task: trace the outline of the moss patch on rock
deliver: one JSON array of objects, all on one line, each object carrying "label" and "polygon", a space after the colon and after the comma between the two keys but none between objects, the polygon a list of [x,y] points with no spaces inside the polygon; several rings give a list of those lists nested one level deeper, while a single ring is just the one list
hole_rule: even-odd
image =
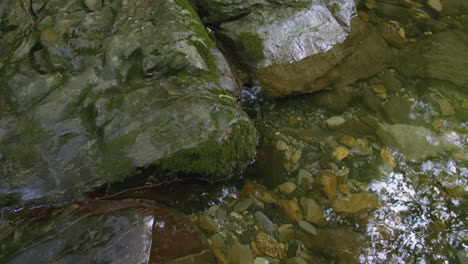
[{"label": "moss patch on rock", "polygon": [[178,152],[162,160],[160,164],[163,168],[176,171],[180,171],[188,173],[205,174],[212,175],[214,179],[219,179],[228,176],[233,172],[233,168],[241,168],[248,164],[253,159],[255,147],[257,143],[257,138],[251,135],[256,135],[255,129],[251,123],[246,121],[240,121],[232,125],[232,133],[222,142],[218,142],[215,138],[211,138],[201,144],[196,148],[184,150]]}]

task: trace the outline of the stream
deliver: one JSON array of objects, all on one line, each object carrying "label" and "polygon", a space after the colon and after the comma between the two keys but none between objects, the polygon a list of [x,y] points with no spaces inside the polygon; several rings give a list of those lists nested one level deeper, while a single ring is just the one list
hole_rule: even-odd
[{"label": "stream", "polygon": [[210,0],[48,1],[5,0],[0,6],[0,264],[353,264],[418,263],[468,264],[468,4],[462,0],[319,0],[237,1]]}]

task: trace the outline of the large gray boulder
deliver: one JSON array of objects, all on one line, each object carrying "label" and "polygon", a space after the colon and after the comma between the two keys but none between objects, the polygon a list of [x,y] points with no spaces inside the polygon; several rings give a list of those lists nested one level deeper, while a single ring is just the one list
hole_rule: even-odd
[{"label": "large gray boulder", "polygon": [[[358,79],[368,77],[385,68],[392,58],[392,52],[374,28],[357,18],[353,0],[327,1],[311,1],[278,1],[279,3],[258,4],[250,7],[247,14],[238,18],[222,23],[217,34],[220,40],[235,56],[239,63],[248,69],[254,75],[254,81],[265,89],[268,96],[283,96],[300,93],[308,93],[324,89],[341,88],[352,83]],[[204,8],[209,10],[211,6],[207,5]],[[225,6],[236,5],[230,3]]]},{"label": "large gray boulder", "polygon": [[157,165],[171,170],[205,175],[209,179],[218,179],[229,175],[249,163],[254,155],[257,137],[254,127],[233,96],[238,93],[238,84],[224,58],[209,37],[195,12],[187,1],[152,0],[132,1],[84,1],[45,1],[7,0],[0,4],[1,32],[0,53],[0,109],[3,122],[0,122],[0,167],[0,195],[16,193],[26,200],[54,193],[68,193],[72,190],[87,190],[100,184],[118,181],[132,174],[136,168]]}]

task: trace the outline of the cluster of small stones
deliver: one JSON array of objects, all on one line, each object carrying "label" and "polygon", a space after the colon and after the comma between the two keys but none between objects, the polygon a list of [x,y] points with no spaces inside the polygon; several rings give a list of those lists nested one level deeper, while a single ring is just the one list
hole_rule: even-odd
[{"label": "cluster of small stones", "polygon": [[[292,136],[280,132],[282,126],[276,127],[277,130],[270,139],[278,152],[283,156],[283,168],[287,176],[284,182],[270,188],[254,182],[247,182],[234,200],[213,206],[205,213],[193,216],[193,219],[208,236],[212,246],[212,250],[219,263],[248,264],[286,263],[291,264],[322,263],[324,255],[353,246],[340,244],[333,248],[314,248],[309,239],[320,242],[331,234],[321,230],[336,230],[337,225],[353,222],[363,225],[372,217],[372,212],[380,207],[382,202],[377,195],[369,191],[368,185],[371,179],[358,180],[351,172],[375,164],[378,169],[384,171],[398,170],[402,166],[407,166],[407,158],[395,148],[382,144],[379,139],[373,136],[351,136],[354,127],[359,127],[363,112],[355,113],[352,107],[348,111],[335,116],[326,111],[317,111],[313,117],[305,117],[295,112],[289,117],[283,119],[288,127],[299,127],[304,123],[304,127],[317,126],[328,135],[318,139],[311,134]],[[389,103],[392,98],[399,98],[402,102],[414,105],[421,104],[410,91],[398,85],[398,89],[388,88],[392,84],[382,81],[384,72],[380,76],[360,83],[363,89],[368,89],[373,95],[363,103],[372,106],[372,99],[382,107]],[[439,102],[439,110],[435,104],[429,112],[434,121],[432,125],[435,131],[442,132],[443,128],[437,125],[440,117],[449,117]],[[344,243],[359,244],[354,231],[335,234],[343,237],[350,236],[354,239],[343,239]],[[422,120],[426,109],[411,108],[409,113],[416,115]],[[368,119],[376,123],[386,122],[380,117],[369,115]],[[428,96],[441,99],[442,95],[437,94]],[[299,128],[296,131],[307,131]]]}]

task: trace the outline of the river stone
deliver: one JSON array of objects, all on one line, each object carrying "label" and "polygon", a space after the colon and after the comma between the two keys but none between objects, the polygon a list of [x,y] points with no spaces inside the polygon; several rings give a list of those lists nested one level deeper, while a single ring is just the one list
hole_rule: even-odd
[{"label": "river stone", "polygon": [[317,231],[315,227],[309,223],[301,220],[302,221],[298,221],[298,223],[299,227],[307,233],[312,235],[316,235],[317,233]]},{"label": "river stone", "polygon": [[248,245],[236,245],[232,247],[231,247],[229,251],[228,258],[230,264],[251,264],[254,260],[252,253]]},{"label": "river stone", "polygon": [[56,208],[48,208],[44,207],[23,211],[14,215],[7,216],[6,220],[15,224],[15,228],[9,229],[2,228],[0,262],[7,264],[64,263],[128,263],[187,264],[215,264],[206,238],[187,217],[175,211],[157,205],[149,201],[117,201],[95,200],[97,201],[82,202]]},{"label": "river stone", "polygon": [[327,127],[332,130],[335,130],[340,128],[344,125],[346,121],[343,117],[339,116],[334,116],[326,120]]},{"label": "river stone", "polygon": [[275,228],[273,222],[263,213],[259,211],[256,211],[254,215],[257,225],[262,229],[268,233],[271,234],[274,232]]},{"label": "river stone", "polygon": [[331,204],[332,208],[338,213],[359,213],[368,211],[377,208],[379,205],[379,201],[377,196],[369,193],[361,193],[357,194],[351,194],[349,197],[333,200]]},{"label": "river stone", "polygon": [[295,233],[294,226],[291,224],[285,224],[278,227],[278,238],[279,242],[284,243],[288,242],[289,241],[295,237]]},{"label": "river stone", "polygon": [[323,191],[329,199],[334,199],[338,181],[336,176],[333,172],[326,170],[324,170],[319,172],[319,179],[318,181],[321,186]]},{"label": "river stone", "polygon": [[443,8],[442,4],[440,0],[427,0],[427,5],[436,11],[440,12],[444,9]]},{"label": "river stone", "polygon": [[332,256],[342,257],[347,256],[354,256],[355,258],[353,262],[341,262],[344,263],[360,263],[357,261],[357,257],[362,249],[366,247],[366,242],[365,237],[357,233],[348,230],[344,228],[339,228],[337,229],[318,229],[317,236],[312,236],[305,233],[301,233],[301,240],[306,246],[310,250],[319,251]]},{"label": "river stone", "polygon": [[255,258],[255,259],[253,264],[269,264],[270,262],[266,259],[259,257]]},{"label": "river stone", "polygon": [[278,190],[284,194],[289,194],[296,190],[297,185],[295,183],[291,182],[285,182],[285,183],[278,185]]},{"label": "river stone", "polygon": [[397,60],[396,67],[403,75],[414,77],[435,79],[448,81],[460,87],[464,88],[468,87],[468,74],[465,73],[468,65],[468,34],[458,31],[445,31],[434,35],[429,38],[424,38],[412,45],[405,48]]},{"label": "river stone", "polygon": [[452,151],[456,149],[456,147],[447,137],[438,135],[431,130],[424,127],[400,124],[391,125],[385,124],[379,124],[377,128],[377,134],[383,143],[388,146],[396,148],[404,154],[409,160],[421,161],[428,157],[436,156],[448,151]]},{"label": "river stone", "polygon": [[263,256],[269,256],[275,258],[279,257],[279,243],[272,237],[262,232],[258,232],[255,239],[252,243],[252,244],[258,252],[259,253]]},{"label": "river stone", "polygon": [[323,225],[326,221],[322,207],[314,200],[310,198],[302,198],[301,200],[301,204],[304,214],[304,219],[309,222],[318,225]]},{"label": "river stone", "polygon": [[241,201],[237,202],[233,209],[233,211],[240,213],[248,209],[254,202],[255,201],[251,198],[246,198],[248,199],[239,200]]},{"label": "river stone", "polygon": [[391,97],[387,103],[383,105],[383,110],[386,118],[390,123],[397,124],[413,124],[417,122],[413,117],[412,103],[408,101],[398,97]]},{"label": "river stone", "polygon": [[281,210],[285,216],[285,217],[291,221],[297,221],[302,219],[303,217],[303,211],[300,206],[298,201],[296,197],[291,200],[278,200],[277,203],[278,206]]},{"label": "river stone", "polygon": [[[257,138],[255,129],[233,96],[238,93],[239,87],[226,61],[205,30],[197,15],[187,1],[145,0],[113,1],[93,12],[81,2],[49,1],[32,16],[28,7],[30,2],[25,0],[9,1],[0,3],[0,29],[2,33],[0,62],[4,65],[0,73],[0,98],[19,119],[17,128],[0,142],[0,150],[7,158],[0,163],[0,193],[17,193],[24,199],[40,198],[46,195],[69,193],[112,182],[120,181],[135,172],[136,168],[156,165],[169,170],[198,174],[211,180],[223,178],[244,167],[254,157]],[[3,34],[5,28],[10,30]]]}]

